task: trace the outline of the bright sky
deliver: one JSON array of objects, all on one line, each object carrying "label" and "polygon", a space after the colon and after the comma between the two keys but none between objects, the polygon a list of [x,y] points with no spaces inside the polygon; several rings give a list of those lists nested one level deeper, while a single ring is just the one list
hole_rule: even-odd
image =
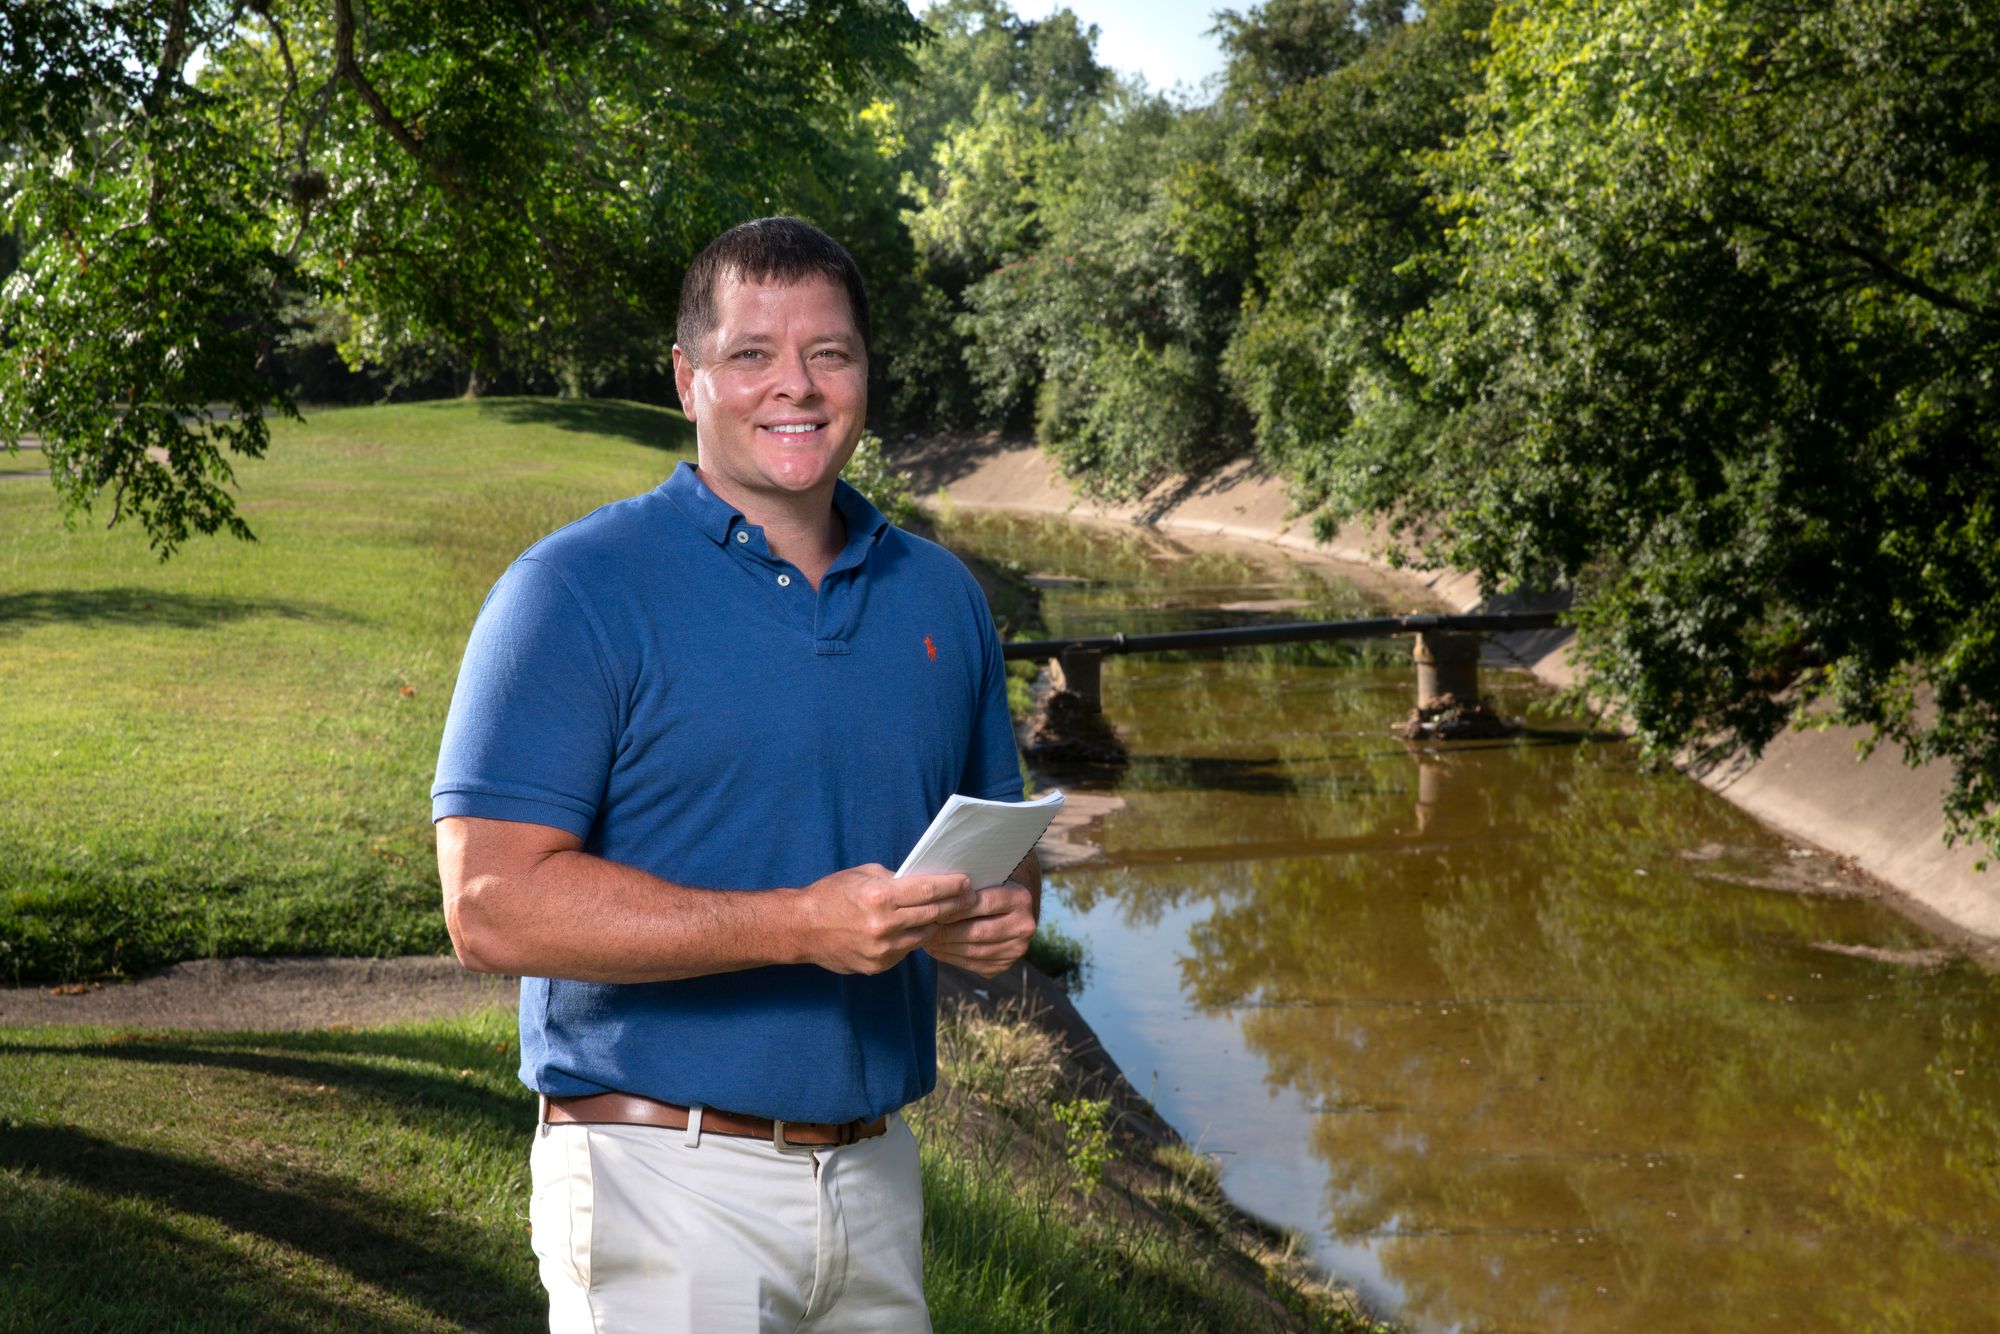
[{"label": "bright sky", "polygon": [[[1214,25],[1213,12],[1223,9],[1249,10],[1258,0],[1068,0],[1067,5],[1085,25],[1095,24],[1100,30],[1096,56],[1101,63],[1123,72],[1143,74],[1151,88],[1165,92],[1179,83],[1194,93],[1204,78],[1220,72],[1224,61],[1215,39],[1204,34]],[[1015,0],[1014,9],[1023,19],[1041,19],[1063,5],[1057,0]]]}]

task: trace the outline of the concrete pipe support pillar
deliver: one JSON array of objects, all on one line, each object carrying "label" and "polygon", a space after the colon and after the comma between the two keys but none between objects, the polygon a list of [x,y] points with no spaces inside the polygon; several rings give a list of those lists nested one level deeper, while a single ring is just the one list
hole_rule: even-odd
[{"label": "concrete pipe support pillar", "polygon": [[1101,676],[1102,652],[1089,649],[1071,649],[1050,660],[1048,665],[1052,682],[1057,689],[1068,691],[1080,697],[1091,713],[1102,713]]},{"label": "concrete pipe support pillar", "polygon": [[1475,704],[1479,699],[1479,673],[1480,639],[1478,634],[1444,631],[1417,634],[1413,655],[1417,668],[1417,707],[1422,708],[1448,693],[1461,705]]}]

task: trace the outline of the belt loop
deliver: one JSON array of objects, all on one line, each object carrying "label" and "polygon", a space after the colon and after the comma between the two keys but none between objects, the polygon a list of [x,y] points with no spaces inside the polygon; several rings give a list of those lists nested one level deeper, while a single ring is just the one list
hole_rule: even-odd
[{"label": "belt loop", "polygon": [[546,1137],[549,1133],[549,1123],[548,1116],[549,1104],[547,1096],[538,1092],[538,1129],[540,1137]]},{"label": "belt loop", "polygon": [[685,1147],[698,1148],[700,1141],[704,1106],[697,1101],[689,1105],[684,1141]]}]

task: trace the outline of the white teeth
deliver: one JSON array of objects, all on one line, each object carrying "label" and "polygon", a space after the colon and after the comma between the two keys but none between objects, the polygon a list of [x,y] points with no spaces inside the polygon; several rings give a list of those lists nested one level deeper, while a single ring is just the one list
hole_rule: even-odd
[{"label": "white teeth", "polygon": [[791,424],[787,425],[777,425],[767,428],[777,433],[800,434],[809,432],[818,429],[815,424]]}]

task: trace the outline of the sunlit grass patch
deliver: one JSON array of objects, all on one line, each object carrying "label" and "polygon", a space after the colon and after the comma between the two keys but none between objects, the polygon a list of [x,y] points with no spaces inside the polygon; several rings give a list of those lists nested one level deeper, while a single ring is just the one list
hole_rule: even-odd
[{"label": "sunlit grass patch", "polygon": [[0,982],[118,974],[191,957],[284,953],[374,955],[443,950],[426,792],[458,659],[481,598],[510,559],[540,535],[604,503],[656,486],[692,448],[692,429],[675,413],[634,404],[498,399],[317,412],[305,423],[276,426],[270,459],[240,467],[241,505],[259,540],[205,539],[161,565],[131,525],[107,533],[92,519],[66,530],[45,487],[22,481],[0,488],[0,654],[8,664],[8,706],[0,726]]}]

